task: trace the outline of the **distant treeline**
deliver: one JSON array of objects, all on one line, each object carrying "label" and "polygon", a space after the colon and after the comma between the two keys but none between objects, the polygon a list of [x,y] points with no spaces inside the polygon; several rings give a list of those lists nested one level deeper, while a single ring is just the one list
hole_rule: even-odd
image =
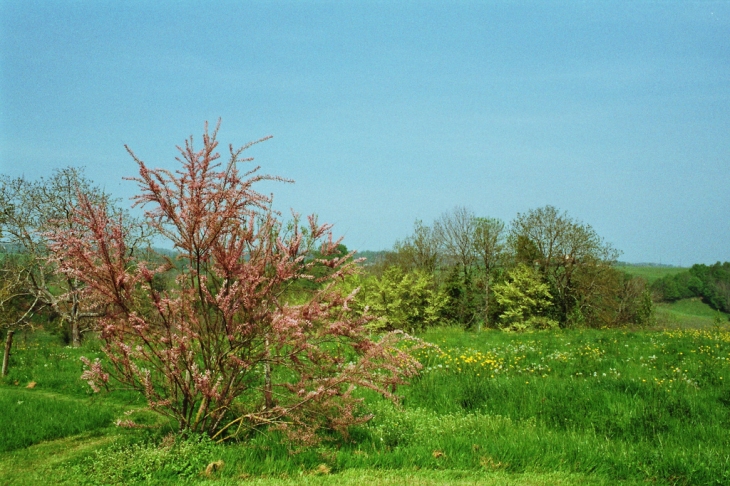
[{"label": "distant treeline", "polygon": [[645,267],[668,268],[681,268],[681,267],[669,264],[656,263],[646,262],[633,263],[620,261],[617,261],[616,264],[617,266],[640,267]]},{"label": "distant treeline", "polygon": [[511,330],[547,329],[561,327],[607,327],[633,325],[650,325],[654,322],[651,294],[644,279],[627,274],[616,267],[618,252],[590,227],[549,205],[517,215],[509,224],[495,218],[479,217],[463,206],[446,213],[429,225],[416,221],[411,235],[395,244],[390,251],[361,251],[355,256],[364,258],[362,277],[355,284],[360,287],[359,299],[378,319],[379,325],[386,329],[420,330],[432,325],[449,324],[478,329],[484,327]]},{"label": "distant treeline", "polygon": [[[715,309],[730,312],[730,263],[693,266],[690,270],[661,278],[650,287],[645,279],[617,267],[619,252],[601,238],[592,227],[549,205],[516,215],[511,222],[477,215],[467,208],[456,207],[428,225],[417,219],[411,234],[387,251],[364,251],[354,255],[361,260],[362,272],[338,280],[343,292],[358,294],[347,306],[363,315],[376,329],[418,331],[434,325],[457,325],[478,330],[486,327],[514,331],[574,327],[646,326],[654,323],[653,300],[669,301],[698,296]],[[107,310],[86,299],[85,287],[77,278],[64,278],[49,251],[47,236],[75,227],[74,213],[80,191],[111,209],[109,213],[125,222],[127,251],[154,268],[165,268],[147,282],[155,292],[174,291],[181,285],[177,278],[186,270],[183,258],[175,250],[147,247],[155,239],[135,220],[114,205],[114,201],[76,169],[68,168],[38,182],[0,176],[0,329],[26,324],[59,323],[73,345],[80,345],[83,332],[94,327]],[[311,248],[297,257],[306,271],[281,287],[280,299],[289,303],[307,302],[320,288],[334,270],[351,255],[342,243],[334,251]],[[280,228],[283,234],[296,228],[296,222]]]},{"label": "distant treeline", "polygon": [[663,277],[655,281],[651,286],[656,300],[667,302],[673,302],[681,299],[699,297],[713,309],[730,313],[730,262],[718,262],[712,265],[695,264],[687,271],[672,275]]}]

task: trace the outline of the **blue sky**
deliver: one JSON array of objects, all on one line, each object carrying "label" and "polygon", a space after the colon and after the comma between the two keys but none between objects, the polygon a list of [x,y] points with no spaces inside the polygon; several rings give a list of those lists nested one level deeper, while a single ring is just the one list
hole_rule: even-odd
[{"label": "blue sky", "polygon": [[149,166],[174,168],[176,149],[191,134],[200,139],[204,122],[223,118],[219,141],[238,145],[271,134],[274,138],[249,150],[265,172],[295,179],[296,184],[261,187],[275,193],[276,208],[316,214],[332,224],[350,249],[383,250],[409,234],[416,218],[428,223],[455,206],[466,206],[478,214],[510,221],[517,213],[550,204],[589,224],[623,253],[621,260],[689,265],[730,259],[730,2],[266,2],[28,1],[6,0],[0,3],[0,172],[33,179],[67,165],[84,166],[89,177],[117,196],[127,198],[136,192],[133,184],[122,180],[137,168],[122,146],[127,143]]}]

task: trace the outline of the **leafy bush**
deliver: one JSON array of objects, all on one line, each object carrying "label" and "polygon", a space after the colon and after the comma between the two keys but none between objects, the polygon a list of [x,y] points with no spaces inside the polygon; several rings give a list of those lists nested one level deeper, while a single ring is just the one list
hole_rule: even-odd
[{"label": "leafy bush", "polygon": [[378,319],[376,323],[377,328],[385,330],[401,329],[411,332],[419,331],[438,323],[445,303],[445,296],[434,289],[433,276],[420,270],[406,271],[399,267],[394,266],[388,268],[380,278],[372,278],[366,282],[364,290],[364,302]]},{"label": "leafy bush", "polygon": [[498,325],[503,329],[508,330],[522,331],[532,329],[544,329],[557,327],[558,323],[549,317],[548,313],[551,307],[552,299],[548,285],[542,281],[539,273],[524,264],[519,264],[509,271],[505,280],[493,286],[494,293],[500,312]]}]

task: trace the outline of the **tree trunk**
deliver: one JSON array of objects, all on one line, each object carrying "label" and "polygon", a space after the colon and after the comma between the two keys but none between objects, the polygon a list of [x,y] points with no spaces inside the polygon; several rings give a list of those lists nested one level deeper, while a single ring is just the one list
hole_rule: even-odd
[{"label": "tree trunk", "polygon": [[264,395],[265,405],[268,410],[274,407],[273,395],[272,390],[271,366],[270,355],[270,344],[267,336],[265,342],[266,349],[266,353],[267,359],[264,364],[265,372]]},{"label": "tree trunk", "polygon": [[[485,290],[485,308],[484,321],[485,327],[489,328],[489,301],[490,279],[488,274],[485,285],[486,292]],[[481,331],[481,327],[482,326],[478,325],[477,333]]]},{"label": "tree trunk", "polygon": [[9,330],[7,334],[2,364],[2,372],[1,376],[3,377],[7,375],[10,352],[12,344],[12,340],[14,332],[13,330]]},{"label": "tree trunk", "polygon": [[81,338],[80,333],[79,324],[78,320],[73,320],[71,323],[72,347],[77,348],[81,346]]}]

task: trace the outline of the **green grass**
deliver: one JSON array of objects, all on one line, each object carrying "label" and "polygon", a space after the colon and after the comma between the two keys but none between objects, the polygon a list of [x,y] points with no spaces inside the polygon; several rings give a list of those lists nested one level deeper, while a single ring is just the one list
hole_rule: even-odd
[{"label": "green grass", "polygon": [[718,315],[722,314],[703,302],[700,298],[691,298],[677,301],[673,303],[662,306],[673,312],[691,316],[706,317],[711,319]]},{"label": "green grass", "polygon": [[123,413],[133,411],[134,419],[143,424],[157,423],[160,419],[154,414],[137,411],[145,405],[140,396],[127,392],[118,392],[110,394],[94,394],[86,383],[79,378],[84,368],[79,358],[83,356],[93,358],[102,356],[95,341],[89,340],[84,347],[76,349],[63,345],[58,336],[40,332],[34,333],[20,332],[14,341],[11,353],[8,375],[0,380],[0,452],[12,451],[45,441],[64,438],[84,433],[104,434],[117,419],[128,417]]},{"label": "green grass", "polygon": [[[516,484],[729,484],[730,474],[730,331],[709,328],[667,331],[578,330],[516,334],[488,330],[477,335],[456,329],[433,329],[422,337],[440,347],[418,352],[425,367],[420,377],[397,391],[404,397],[399,407],[367,393],[363,394],[374,417],[368,424],[353,429],[351,441],[336,440],[303,450],[284,442],[275,434],[261,434],[244,443],[220,445],[198,437],[166,437],[170,427],[150,413],[145,422],[151,428],[130,430],[110,426],[110,420],[135,407],[128,395],[97,397],[77,385],[79,370],[60,362],[44,380],[42,372],[60,351],[72,357],[85,352],[57,347],[47,340],[36,347],[29,340],[15,357],[15,379],[39,378],[39,389],[25,390],[7,381],[0,388],[0,396],[39,407],[48,406],[46,393],[68,398],[55,400],[58,410],[47,408],[48,419],[80,403],[93,411],[86,425],[56,433],[58,440],[43,442],[35,430],[38,413],[20,419],[16,435],[31,435],[35,445],[0,452],[0,484],[110,484],[238,484],[244,479],[251,484]],[[206,466],[218,460],[223,468],[206,476]],[[696,313],[695,304],[685,303],[686,309]],[[92,414],[102,417],[95,423]]]},{"label": "green grass", "polygon": [[[426,374],[407,391],[406,401],[423,406],[441,416],[470,413],[477,417],[503,417],[509,421],[501,433],[493,433],[491,439],[477,444],[499,462],[510,464],[510,470],[518,471],[532,467],[545,470],[569,463],[572,471],[601,473],[616,479],[658,479],[688,484],[712,484],[713,478],[728,477],[728,433],[730,388],[727,384],[730,355],[730,336],[724,332],[696,331],[652,332],[582,331],[514,336],[506,335],[479,336],[465,343],[465,336],[440,332],[429,334],[431,339],[442,343],[448,350],[442,354],[431,353]],[[701,464],[712,465],[700,474],[696,469]]]},{"label": "green grass", "polygon": [[67,462],[76,460],[104,447],[111,443],[114,437],[112,433],[100,435],[96,433],[85,433],[62,439],[40,443],[27,448],[5,453],[0,453],[0,485],[20,485],[73,484],[65,472]]},{"label": "green grass", "polygon": [[2,379],[0,383],[24,386],[31,382],[35,382],[38,390],[51,390],[65,394],[80,397],[88,397],[92,390],[79,378],[83,370],[83,365],[79,358],[84,355],[92,359],[102,356],[97,343],[91,340],[81,348],[75,349],[69,346],[64,346],[58,336],[41,332],[33,333],[26,329],[16,334],[13,343],[8,376]]},{"label": "green grass", "polygon": [[83,400],[77,400],[66,396],[39,391],[22,389],[17,390],[2,388],[0,392],[0,409],[3,413],[0,417],[0,452],[23,448],[47,440],[60,438],[101,429],[111,425],[116,411],[108,406]]},{"label": "green grass", "polygon": [[[730,315],[714,310],[698,298],[682,299],[673,303],[659,303],[656,307],[656,315],[659,326],[663,328],[708,328],[715,325],[714,319],[719,315],[724,321],[728,321]],[[675,275],[690,270],[687,268],[675,267],[642,266],[620,265],[617,269],[631,275],[644,278],[650,284],[660,278],[671,275]]]},{"label": "green grass", "polygon": [[678,274],[687,271],[689,268],[677,267],[643,266],[622,265],[615,267],[619,270],[634,276],[642,277],[650,284],[656,280],[665,276]]},{"label": "green grass", "polygon": [[656,312],[657,320],[663,328],[711,328],[717,325],[716,320],[719,318],[726,326],[730,316],[728,314],[716,311],[706,304],[699,298],[693,298],[689,299],[684,299],[671,303],[661,303],[656,305]]}]

